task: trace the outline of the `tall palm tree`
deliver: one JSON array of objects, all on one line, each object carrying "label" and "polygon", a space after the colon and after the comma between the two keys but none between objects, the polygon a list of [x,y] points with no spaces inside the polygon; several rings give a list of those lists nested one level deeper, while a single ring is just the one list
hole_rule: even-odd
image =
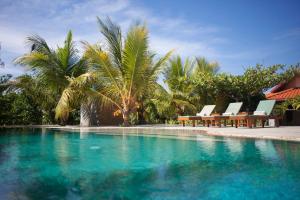
[{"label": "tall palm tree", "polygon": [[56,103],[59,99],[62,92],[68,85],[68,81],[67,77],[75,77],[83,73],[85,69],[85,62],[78,54],[78,50],[76,49],[74,41],[72,39],[72,33],[73,32],[69,31],[65,40],[63,47],[59,47],[55,49],[50,48],[46,41],[41,37],[37,35],[34,35],[27,38],[27,44],[31,46],[31,51],[15,59],[14,63],[29,67],[33,73],[38,83],[48,95],[50,91],[52,97],[53,97],[54,101],[50,102],[51,106],[51,110],[46,112],[53,112]]},{"label": "tall palm tree", "polygon": [[162,67],[171,54],[171,51],[154,63],[154,54],[149,51],[148,40],[148,29],[143,25],[135,24],[129,30],[124,40],[123,40],[120,27],[112,22],[109,18],[104,21],[97,17],[100,30],[105,39],[105,46],[93,45],[84,42],[85,51],[84,56],[88,63],[88,72],[76,78],[72,78],[67,89],[65,89],[59,102],[56,108],[56,117],[64,119],[68,117],[68,113],[73,104],[79,101],[87,103],[90,102],[101,102],[103,106],[111,105],[116,108],[115,114],[121,113],[126,127],[129,125],[129,115],[137,109],[138,105],[138,97],[150,90],[154,90],[157,86],[157,79]]}]

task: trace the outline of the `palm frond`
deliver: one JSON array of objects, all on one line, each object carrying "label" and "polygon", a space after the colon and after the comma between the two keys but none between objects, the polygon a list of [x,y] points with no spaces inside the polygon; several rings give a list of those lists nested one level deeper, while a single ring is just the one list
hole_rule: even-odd
[{"label": "palm frond", "polygon": [[131,96],[132,92],[138,84],[142,84],[144,80],[143,76],[146,69],[149,65],[148,52],[148,40],[147,31],[145,27],[139,26],[135,26],[137,27],[132,27],[128,34],[125,42],[125,46],[123,52],[123,68],[124,72],[125,86],[128,91],[128,96]]},{"label": "palm frond", "polygon": [[120,75],[121,74],[118,68],[114,67],[111,62],[108,54],[100,49],[96,46],[91,45],[87,43],[86,43],[84,47],[85,49],[84,57],[86,58],[91,71],[93,71],[97,72],[97,73],[101,79],[109,80],[111,87],[113,87],[120,95],[122,90],[121,84]]},{"label": "palm frond", "polygon": [[201,72],[211,73],[214,74],[218,72],[219,70],[219,64],[216,62],[208,62],[205,58],[201,57],[197,57],[199,58],[196,58],[197,65],[196,69],[196,73]]},{"label": "palm frond", "polygon": [[26,38],[26,44],[31,47],[31,52],[39,52],[47,54],[52,53],[53,51],[48,45],[46,41],[41,37],[38,35],[33,35]]},{"label": "palm frond", "polygon": [[157,75],[162,72],[163,68],[166,63],[170,58],[174,51],[175,50],[172,50],[168,52],[167,51],[166,55],[159,59],[154,65],[150,73],[150,74],[154,74]]},{"label": "palm frond", "polygon": [[122,40],[122,35],[120,27],[112,22],[109,17],[108,19],[107,17],[106,21],[101,20],[99,17],[97,17],[98,23],[99,24],[101,33],[103,34],[106,39],[106,43],[108,46],[108,52],[110,52],[112,60],[113,63],[117,66],[121,68],[122,64],[122,47],[123,49]]}]

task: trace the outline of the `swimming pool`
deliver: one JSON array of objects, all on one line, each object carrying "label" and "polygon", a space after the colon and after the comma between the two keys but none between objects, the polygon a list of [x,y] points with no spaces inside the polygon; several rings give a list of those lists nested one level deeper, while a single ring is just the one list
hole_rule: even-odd
[{"label": "swimming pool", "polygon": [[281,141],[244,139],[205,136],[200,135],[186,139],[179,139],[175,137],[166,137],[124,134],[119,135],[69,132],[64,131],[33,129],[0,129],[0,199],[295,199],[300,198],[300,143]]}]

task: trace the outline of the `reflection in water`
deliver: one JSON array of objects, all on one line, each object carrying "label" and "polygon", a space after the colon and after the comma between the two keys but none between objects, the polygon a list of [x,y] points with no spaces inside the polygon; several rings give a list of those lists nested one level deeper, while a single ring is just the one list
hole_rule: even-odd
[{"label": "reflection in water", "polygon": [[79,131],[80,135],[80,139],[85,139],[88,135],[88,133],[82,128],[81,127]]},{"label": "reflection in water", "polygon": [[255,140],[255,145],[258,150],[259,148],[260,153],[265,159],[274,160],[278,159],[278,156],[276,150],[273,145],[272,141],[261,140],[257,140],[256,142]]},{"label": "reflection in water", "polygon": [[296,199],[300,194],[300,144],[296,143],[265,140],[253,140],[203,136],[199,136],[194,140],[181,140],[169,138],[148,137],[121,135],[100,135],[88,133],[67,133],[50,131],[42,134],[39,130],[26,131],[5,132],[0,137],[0,177],[0,199],[139,199],[197,199],[201,196],[201,199]]},{"label": "reflection in water", "polygon": [[219,141],[217,140],[216,142],[215,138],[214,138],[207,136],[197,135],[197,139],[199,146],[203,147],[202,150],[207,154],[211,156],[213,156],[215,152],[216,145],[215,143]]},{"label": "reflection in water", "polygon": [[242,142],[240,139],[227,138],[224,138],[226,144],[230,152],[234,155],[240,155],[242,152],[242,147],[243,149]]}]

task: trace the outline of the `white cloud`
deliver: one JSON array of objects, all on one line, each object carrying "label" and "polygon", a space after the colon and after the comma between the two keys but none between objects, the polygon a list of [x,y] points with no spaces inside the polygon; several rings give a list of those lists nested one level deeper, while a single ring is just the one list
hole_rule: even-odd
[{"label": "white cloud", "polygon": [[26,71],[26,69],[22,67],[18,66],[14,66],[10,64],[8,66],[7,64],[4,68],[0,68],[0,76],[2,75],[9,74],[13,74],[14,76],[18,76],[24,74]]},{"label": "white cloud", "polygon": [[101,37],[96,22],[96,16],[103,17],[109,16],[114,21],[120,24],[125,34],[129,25],[136,20],[141,20],[146,22],[150,30],[150,37],[151,47],[161,55],[172,49],[176,49],[176,53],[185,56],[197,56],[199,55],[214,59],[219,54],[216,50],[216,46],[228,42],[225,38],[219,36],[220,30],[217,26],[196,24],[189,21],[183,17],[166,15],[162,13],[156,14],[152,10],[140,6],[138,7],[134,5],[128,0],[109,0],[87,1],[76,1],[68,0],[64,1],[56,0],[49,1],[37,0],[31,0],[25,1],[17,0],[12,3],[7,0],[0,1],[0,38],[3,48],[2,54],[5,59],[6,52],[13,53],[15,58],[28,50],[25,47],[25,38],[30,35],[37,34],[46,39],[50,46],[54,47],[58,44],[62,44],[68,30],[73,29],[74,40],[85,40],[92,43],[99,41]]},{"label": "white cloud", "polygon": [[175,50],[175,54],[180,54],[180,55],[185,57],[198,56],[204,56],[209,58],[213,58],[217,55],[216,54],[215,50],[209,47],[204,43],[191,41],[184,41],[173,38],[166,38],[158,37],[154,35],[151,35],[150,40],[150,45],[154,50],[155,51],[160,54],[164,54],[173,49]]},{"label": "white cloud", "polygon": [[90,22],[94,23],[95,21],[96,16],[100,16],[103,17],[109,15],[114,15],[121,11],[122,11],[129,6],[129,2],[126,0],[116,0],[112,1],[106,0],[101,0],[99,1],[83,1],[75,3],[74,2],[68,5],[69,6],[65,9],[60,10],[62,11],[57,10],[56,16],[54,19],[57,21],[62,22],[62,21],[66,23],[73,24],[74,22],[79,23],[86,23]]},{"label": "white cloud", "polygon": [[168,16],[164,16],[160,14],[156,15],[152,13],[148,10],[141,8],[131,7],[124,12],[124,13],[128,18],[135,19],[139,19],[144,21],[151,27],[152,25],[155,29],[158,28],[160,32],[164,32],[168,34],[172,34],[174,33],[178,34],[182,34],[185,36],[209,34],[215,33],[219,32],[219,28],[215,26],[205,26],[198,24],[193,23],[180,16],[171,16],[173,17]]},{"label": "white cloud", "polygon": [[14,28],[1,26],[0,36],[0,40],[2,45],[2,49],[6,51],[17,53],[24,53],[24,45],[25,37],[28,36],[24,33],[20,32],[13,27]]}]

